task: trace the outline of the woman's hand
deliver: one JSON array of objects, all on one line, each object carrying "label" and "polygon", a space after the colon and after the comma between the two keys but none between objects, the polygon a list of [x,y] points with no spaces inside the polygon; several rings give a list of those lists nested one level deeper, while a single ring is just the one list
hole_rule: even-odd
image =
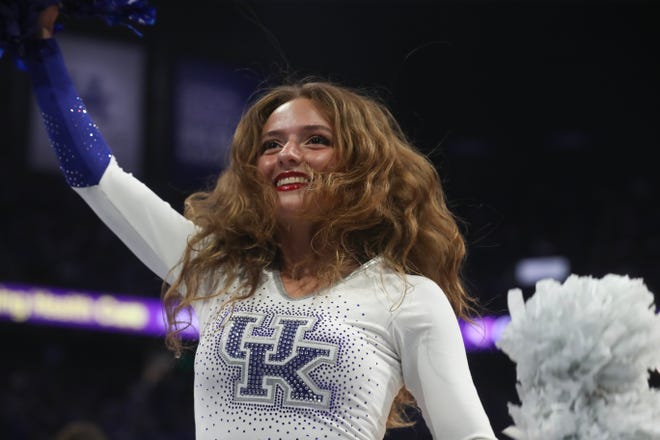
[{"label": "woman's hand", "polygon": [[38,20],[38,29],[36,37],[40,39],[48,39],[53,37],[54,33],[54,26],[59,13],[59,6],[55,5],[51,5],[43,10],[40,14]]}]

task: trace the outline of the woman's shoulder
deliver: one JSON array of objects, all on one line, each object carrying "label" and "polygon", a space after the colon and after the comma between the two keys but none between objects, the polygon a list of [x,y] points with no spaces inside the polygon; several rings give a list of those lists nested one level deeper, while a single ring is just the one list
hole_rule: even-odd
[{"label": "woman's shoulder", "polygon": [[436,282],[429,278],[421,275],[402,273],[397,271],[383,259],[377,259],[364,270],[364,276],[368,277],[371,281],[373,288],[387,297],[393,309],[411,307],[415,307],[430,303],[440,304],[449,306],[448,300],[442,289]]},{"label": "woman's shoulder", "polygon": [[363,270],[369,277],[400,289],[416,289],[431,290],[441,292],[442,290],[438,284],[431,279],[422,275],[403,273],[396,270],[386,260],[381,257],[377,257],[362,266]]}]

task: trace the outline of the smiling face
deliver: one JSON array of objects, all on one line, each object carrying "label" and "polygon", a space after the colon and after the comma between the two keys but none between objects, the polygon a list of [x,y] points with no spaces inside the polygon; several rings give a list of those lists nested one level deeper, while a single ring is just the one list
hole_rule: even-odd
[{"label": "smiling face", "polygon": [[299,217],[303,206],[303,196],[312,178],[311,172],[327,170],[336,158],[336,151],[333,145],[333,129],[330,123],[310,99],[304,98],[297,98],[283,104],[274,110],[265,123],[262,132],[262,151],[257,163],[258,172],[277,190],[279,199],[278,212],[279,220],[291,220]]}]

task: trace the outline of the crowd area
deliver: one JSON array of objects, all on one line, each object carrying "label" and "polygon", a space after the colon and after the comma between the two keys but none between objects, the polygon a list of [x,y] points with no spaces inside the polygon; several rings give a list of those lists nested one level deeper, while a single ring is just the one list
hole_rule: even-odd
[{"label": "crowd area", "polygon": [[7,344],[5,360],[0,368],[0,438],[16,440],[41,439],[65,440],[142,439],[194,439],[192,394],[192,369],[191,358],[188,354],[177,360],[162,348],[162,341],[141,336],[110,334],[69,329],[33,326],[22,324],[2,323],[0,329]]}]

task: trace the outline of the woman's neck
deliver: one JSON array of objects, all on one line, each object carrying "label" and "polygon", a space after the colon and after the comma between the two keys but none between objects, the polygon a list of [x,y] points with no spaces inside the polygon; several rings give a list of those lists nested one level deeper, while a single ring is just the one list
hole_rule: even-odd
[{"label": "woman's neck", "polygon": [[318,255],[314,254],[311,244],[312,236],[312,232],[311,227],[304,225],[296,225],[289,224],[281,227],[279,232],[280,252],[279,270],[284,289],[290,297],[297,298],[302,298],[319,289],[319,280],[317,276],[318,271],[314,269],[319,263]]},{"label": "woman's neck", "polygon": [[293,278],[297,278],[308,275],[314,272],[310,269],[318,263],[318,256],[315,256],[311,246],[311,234],[289,234],[286,236],[281,237],[280,248],[280,272]]},{"label": "woman's neck", "polygon": [[289,296],[298,298],[305,296],[334,281],[329,276],[331,271],[345,277],[359,265],[357,261],[346,264],[342,267],[332,268],[328,266],[339,263],[333,259],[334,251],[328,253],[321,249],[320,253],[313,250],[312,246],[313,228],[309,225],[299,224],[295,226],[289,224],[285,227],[281,227],[278,234],[278,238],[280,251],[279,266],[280,277]]}]

